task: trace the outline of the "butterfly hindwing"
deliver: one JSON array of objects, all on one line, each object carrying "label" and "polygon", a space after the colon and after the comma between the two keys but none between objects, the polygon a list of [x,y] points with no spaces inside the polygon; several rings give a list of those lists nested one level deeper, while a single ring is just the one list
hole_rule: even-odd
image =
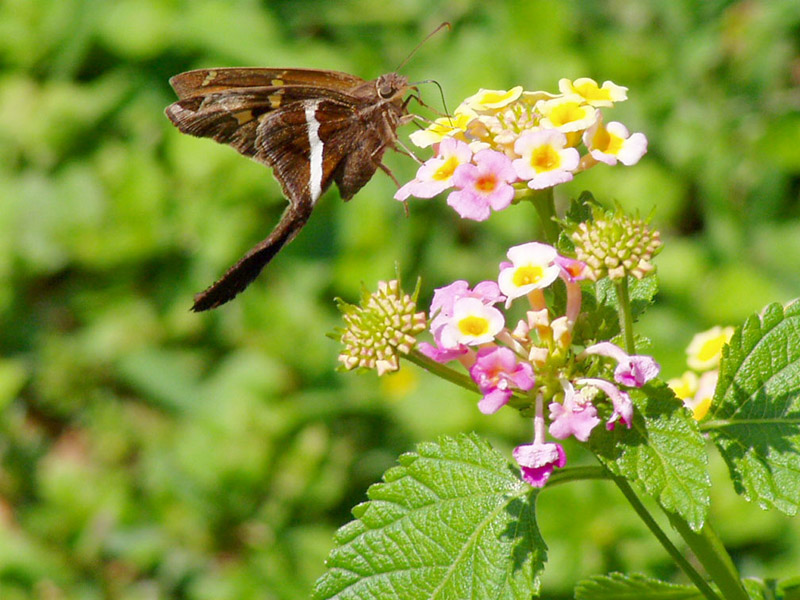
[{"label": "butterfly hindwing", "polygon": [[351,104],[329,99],[316,99],[302,102],[288,109],[268,115],[258,127],[256,143],[257,149],[256,159],[273,167],[274,173],[290,202],[316,202],[319,197],[330,185],[338,168],[350,151],[363,128]]}]

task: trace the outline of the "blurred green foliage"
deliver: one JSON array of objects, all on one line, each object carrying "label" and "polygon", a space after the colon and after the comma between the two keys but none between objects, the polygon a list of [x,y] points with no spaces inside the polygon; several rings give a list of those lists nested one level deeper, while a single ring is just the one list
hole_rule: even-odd
[{"label": "blurred green foliage", "polygon": [[[243,65],[317,67],[344,70],[370,78],[394,68],[429,31],[447,19],[454,29],[428,42],[402,70],[413,79],[436,78],[452,107],[479,87],[555,90],[559,77],[589,76],[629,86],[629,98],[611,116],[648,135],[651,152],[633,169],[598,167],[560,190],[562,201],[588,187],[598,199],[650,214],[667,242],[658,260],[661,292],[640,325],[668,377],[683,371],[683,349],[693,333],[717,323],[737,324],[769,301],[787,301],[800,290],[800,4],[795,0],[632,2],[535,1],[309,0],[1,0],[0,5],[0,551],[0,598],[79,598],[293,599],[307,597],[338,527],[398,454],[440,433],[479,430],[506,452],[527,435],[527,425],[511,413],[481,417],[470,394],[408,368],[388,378],[335,373],[337,346],[324,335],[338,324],[333,297],[357,300],[360,283],[391,277],[397,260],[408,282],[422,274],[425,303],[433,288],[462,277],[473,282],[493,276],[507,246],[532,239],[538,229],[531,207],[518,206],[482,224],[462,223],[441,201],[413,202],[408,219],[392,197],[394,184],[380,174],[346,206],[330,192],[300,236],[241,298],[210,315],[189,313],[192,298],[269,231],[286,203],[267,170],[221,145],[180,135],[162,111],[174,98],[166,80],[190,68]],[[539,519],[551,551],[545,582],[548,598],[568,597],[575,578],[612,570],[644,571],[667,579],[677,574],[609,484],[593,482],[550,490],[540,496]],[[714,457],[715,502],[713,518],[745,575],[787,577],[800,562],[800,529],[795,521],[760,511],[734,495],[720,461]],[[400,179],[411,177],[416,167],[395,154],[387,160]],[[438,106],[436,88],[424,86],[426,102]]]}]

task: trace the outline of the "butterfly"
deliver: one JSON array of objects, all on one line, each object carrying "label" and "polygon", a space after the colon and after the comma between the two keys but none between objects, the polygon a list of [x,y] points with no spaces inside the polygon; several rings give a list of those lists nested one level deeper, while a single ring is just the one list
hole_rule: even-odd
[{"label": "butterfly", "polygon": [[197,312],[216,308],[230,301],[250,284],[279,250],[294,238],[305,224],[321,195],[335,182],[342,198],[348,200],[365,185],[379,168],[392,175],[381,159],[387,149],[395,147],[398,127],[411,121],[407,106],[416,88],[403,76],[393,72],[368,81],[346,73],[326,70],[266,68],[220,68],[194,70],[173,76],[169,81],[179,99],[165,109],[166,115],[181,132],[195,136],[212,138],[271,168],[289,203],[278,223],[268,237],[254,246],[216,282],[195,296],[193,310]]}]

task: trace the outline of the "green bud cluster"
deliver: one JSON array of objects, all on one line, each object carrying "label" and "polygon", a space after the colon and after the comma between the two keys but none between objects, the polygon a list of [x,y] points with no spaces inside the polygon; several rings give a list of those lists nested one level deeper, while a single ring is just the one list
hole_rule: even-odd
[{"label": "green bud cluster", "polygon": [[397,279],[387,282],[379,282],[377,292],[370,294],[364,291],[360,306],[351,305],[339,300],[339,307],[343,314],[346,327],[340,331],[340,340],[345,347],[338,358],[346,370],[361,368],[376,369],[379,375],[399,369],[399,355],[408,353],[416,343],[416,336],[426,328],[427,320],[425,312],[416,312],[416,292],[412,295],[404,294]]},{"label": "green bud cluster", "polygon": [[588,265],[587,276],[594,281],[606,276],[615,281],[631,276],[641,279],[656,269],[651,262],[662,246],[659,231],[650,228],[644,220],[618,213],[582,223],[569,235],[575,245],[576,257]]}]

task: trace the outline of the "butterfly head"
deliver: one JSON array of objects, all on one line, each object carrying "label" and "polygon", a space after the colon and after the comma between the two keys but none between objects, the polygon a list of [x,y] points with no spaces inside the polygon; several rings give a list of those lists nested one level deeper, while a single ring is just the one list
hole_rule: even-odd
[{"label": "butterfly head", "polygon": [[391,100],[404,94],[409,89],[407,77],[394,73],[388,73],[379,77],[375,82],[375,88],[379,97],[384,100]]}]

